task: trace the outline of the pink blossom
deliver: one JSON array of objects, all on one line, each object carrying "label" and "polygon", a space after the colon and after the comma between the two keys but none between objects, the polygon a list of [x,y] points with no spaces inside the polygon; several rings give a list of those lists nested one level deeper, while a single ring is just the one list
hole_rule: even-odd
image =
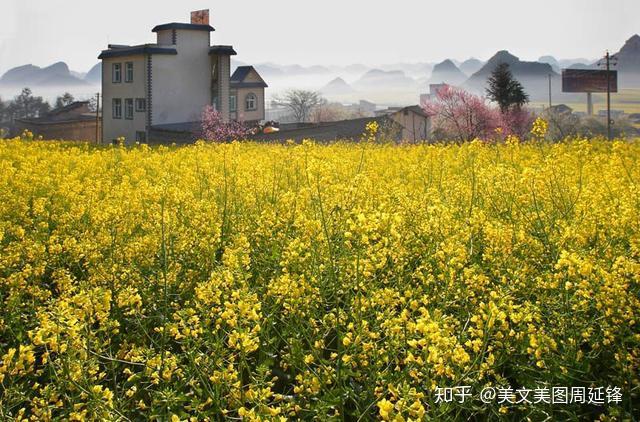
[{"label": "pink blossom", "polygon": [[503,135],[515,135],[522,139],[524,139],[528,134],[533,124],[535,116],[532,112],[525,108],[512,108],[501,114],[501,121],[500,125],[503,129]]},{"label": "pink blossom", "polygon": [[224,122],[220,113],[208,104],[203,110],[201,118],[201,138],[210,141],[224,142],[245,139],[249,132],[247,128],[242,123],[234,121]]},{"label": "pink blossom", "polygon": [[496,110],[488,106],[483,98],[462,90],[447,85],[439,89],[435,101],[423,104],[423,108],[426,114],[432,116],[434,123],[434,128],[443,136],[452,137],[459,142],[470,141],[474,139],[488,139],[495,134],[495,129],[499,127],[500,117]]},{"label": "pink blossom", "polygon": [[533,120],[533,115],[525,109],[510,110],[503,114],[496,108],[490,106],[483,97],[475,95],[463,90],[446,85],[438,90],[435,101],[424,103],[422,106],[425,113],[432,117],[434,132],[443,139],[452,139],[458,142],[464,142],[476,139],[493,140],[499,136],[516,135],[523,137],[528,131]]}]

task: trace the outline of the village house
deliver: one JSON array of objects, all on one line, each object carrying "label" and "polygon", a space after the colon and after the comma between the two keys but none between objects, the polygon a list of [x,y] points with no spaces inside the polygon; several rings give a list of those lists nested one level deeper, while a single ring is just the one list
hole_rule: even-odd
[{"label": "village house", "polygon": [[96,112],[91,110],[89,101],[76,101],[65,106],[53,110],[40,117],[19,119],[15,119],[15,134],[18,135],[26,130],[30,131],[36,136],[41,136],[45,139],[60,139],[76,141],[83,141],[96,142],[100,134],[100,117]]},{"label": "village house", "polygon": [[220,112],[224,121],[236,120],[251,126],[265,119],[265,89],[267,85],[253,66],[241,66],[231,75],[230,57],[237,54],[231,45],[210,45],[210,36],[214,28],[210,26],[208,10],[191,12],[191,23],[169,23],[156,26],[151,31],[157,34],[157,43],[137,45],[111,45],[98,56],[102,61],[103,139],[106,143],[123,136],[129,144],[134,141],[146,142],[167,129],[178,126],[196,127],[205,106],[210,105]]}]

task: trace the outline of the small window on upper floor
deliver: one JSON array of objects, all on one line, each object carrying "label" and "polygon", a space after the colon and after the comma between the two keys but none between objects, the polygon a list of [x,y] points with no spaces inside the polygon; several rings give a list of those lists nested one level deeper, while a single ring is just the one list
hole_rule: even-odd
[{"label": "small window on upper floor", "polygon": [[125,65],[125,82],[129,83],[133,82],[133,77],[134,69],[133,62],[126,62]]},{"label": "small window on upper floor", "polygon": [[120,83],[122,80],[122,67],[121,63],[113,63],[112,66],[112,82],[115,83]]},{"label": "small window on upper floor", "polygon": [[257,108],[257,98],[255,94],[253,93],[248,93],[245,99],[245,110],[249,111],[258,109]]}]

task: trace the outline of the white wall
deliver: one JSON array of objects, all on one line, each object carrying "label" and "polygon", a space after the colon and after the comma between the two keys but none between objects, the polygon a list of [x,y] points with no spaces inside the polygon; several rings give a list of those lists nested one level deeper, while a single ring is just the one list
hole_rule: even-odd
[{"label": "white wall", "polygon": [[162,45],[171,45],[173,44],[172,39],[172,30],[164,30],[162,31],[158,31],[157,34],[157,44]]},{"label": "white wall", "polygon": [[[103,143],[109,143],[114,139],[122,136],[126,138],[127,143],[134,143],[136,131],[145,131],[146,112],[135,112],[135,98],[146,98],[146,71],[145,58],[142,54],[133,56],[103,59],[102,64],[102,96],[103,118]],[[112,102],[113,98],[120,98],[122,102],[122,118],[114,120],[112,112]],[[121,83],[112,83],[112,63],[120,63],[122,75]],[[125,98],[132,98],[134,102],[133,120],[125,119]],[[133,82],[125,82],[126,62],[134,62]]]},{"label": "white wall", "polygon": [[[265,120],[265,109],[264,88],[239,88],[237,91],[237,120],[243,122]],[[245,106],[246,104],[246,96],[250,93],[255,94],[257,99],[257,106],[255,110],[246,110]]]},{"label": "white wall", "polygon": [[199,120],[203,109],[211,100],[211,81],[209,49],[210,32],[194,30],[177,30],[177,55],[153,55],[152,60],[152,125],[186,122]]}]

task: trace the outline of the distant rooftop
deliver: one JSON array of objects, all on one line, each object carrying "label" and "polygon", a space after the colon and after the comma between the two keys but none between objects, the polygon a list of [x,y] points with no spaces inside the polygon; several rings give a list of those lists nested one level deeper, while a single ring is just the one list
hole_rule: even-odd
[{"label": "distant rooftop", "polygon": [[39,125],[52,124],[60,124],[72,122],[87,121],[96,120],[96,112],[89,112],[89,101],[75,101],[67,105],[54,109],[42,116],[34,118],[15,119],[22,122],[26,122]]},{"label": "distant rooftop", "polygon": [[51,110],[47,115],[50,116],[57,115],[59,114],[68,112],[76,109],[84,107],[89,105],[89,101],[75,101],[68,104],[68,105]]}]

